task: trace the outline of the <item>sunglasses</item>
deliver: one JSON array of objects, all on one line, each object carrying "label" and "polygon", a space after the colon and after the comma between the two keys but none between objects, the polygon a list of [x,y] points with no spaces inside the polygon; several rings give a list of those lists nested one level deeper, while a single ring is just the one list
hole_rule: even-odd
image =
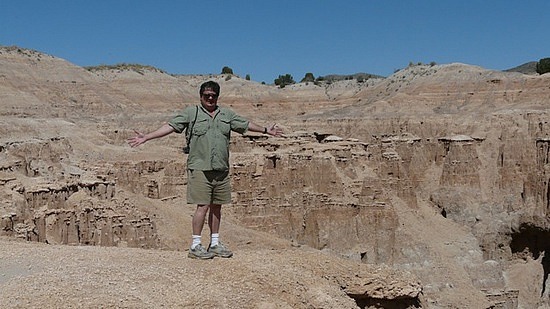
[{"label": "sunglasses", "polygon": [[218,97],[218,94],[210,94],[204,93],[202,94],[203,98],[207,99],[211,97],[215,99],[219,98]]}]

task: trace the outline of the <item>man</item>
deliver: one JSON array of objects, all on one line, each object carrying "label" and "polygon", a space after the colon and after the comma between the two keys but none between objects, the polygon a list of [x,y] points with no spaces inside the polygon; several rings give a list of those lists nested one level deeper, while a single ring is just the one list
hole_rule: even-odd
[{"label": "man", "polygon": [[[174,132],[181,133],[187,129],[189,149],[187,163],[188,182],[187,197],[187,203],[197,205],[192,221],[192,243],[188,254],[189,258],[210,259],[216,256],[228,258],[234,254],[220,241],[219,233],[222,204],[231,203],[231,189],[229,173],[229,143],[231,130],[242,134],[248,131],[259,132],[279,137],[283,132],[276,125],[272,125],[268,128],[257,125],[238,115],[229,108],[220,107],[217,103],[220,92],[220,85],[212,80],[202,84],[199,91],[200,97],[200,106],[190,106],[167,123],[151,133],[145,134],[135,131],[136,135],[128,140],[130,147],[136,147],[150,140],[163,137]],[[202,246],[201,235],[207,213],[208,213],[208,223],[211,234],[211,242],[207,249]]]}]

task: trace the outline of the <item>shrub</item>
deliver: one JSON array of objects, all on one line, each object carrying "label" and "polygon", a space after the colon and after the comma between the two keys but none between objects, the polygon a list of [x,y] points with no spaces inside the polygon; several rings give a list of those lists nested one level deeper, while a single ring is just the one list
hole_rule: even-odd
[{"label": "shrub", "polygon": [[284,74],[286,75],[279,75],[279,77],[278,78],[274,80],[275,85],[280,86],[278,87],[283,88],[287,85],[294,84],[295,82],[293,79],[292,75],[288,74]]},{"label": "shrub", "polygon": [[314,77],[313,73],[306,73],[304,77],[301,81],[302,82],[311,82],[315,81],[315,77]]},{"label": "shrub", "polygon": [[155,72],[166,73],[165,71],[149,65],[145,65],[129,63],[118,63],[120,64],[108,65],[89,66],[83,67],[87,70],[91,72],[95,72],[105,70],[109,70],[130,71],[134,71],[138,73],[143,75],[145,71],[151,71]]},{"label": "shrub", "polygon": [[228,66],[224,66],[222,69],[221,75],[222,74],[233,74],[233,70],[229,67]]},{"label": "shrub", "polygon": [[544,59],[540,59],[536,66],[536,72],[542,75],[543,74],[550,72],[550,58],[542,58]]}]

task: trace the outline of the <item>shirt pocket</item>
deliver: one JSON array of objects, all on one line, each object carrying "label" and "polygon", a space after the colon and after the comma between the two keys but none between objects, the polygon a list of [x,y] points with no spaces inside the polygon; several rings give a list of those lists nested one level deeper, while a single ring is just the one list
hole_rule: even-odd
[{"label": "shirt pocket", "polygon": [[209,123],[207,119],[203,119],[201,120],[197,120],[194,125],[192,131],[193,135],[198,136],[205,135],[209,128]]},{"label": "shirt pocket", "polygon": [[218,123],[218,126],[221,133],[227,136],[231,135],[230,134],[231,128],[231,122],[228,118],[224,117],[221,117]]}]

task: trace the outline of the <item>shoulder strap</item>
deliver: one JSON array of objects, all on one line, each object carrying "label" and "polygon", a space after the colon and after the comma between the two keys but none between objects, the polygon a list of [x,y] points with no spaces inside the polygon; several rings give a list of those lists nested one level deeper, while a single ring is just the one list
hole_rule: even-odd
[{"label": "shoulder strap", "polygon": [[192,121],[190,125],[188,125],[186,132],[186,140],[188,147],[189,145],[189,144],[193,128],[195,123],[197,119],[198,111],[198,106],[194,106],[196,107],[196,111],[195,116],[193,122]]}]

